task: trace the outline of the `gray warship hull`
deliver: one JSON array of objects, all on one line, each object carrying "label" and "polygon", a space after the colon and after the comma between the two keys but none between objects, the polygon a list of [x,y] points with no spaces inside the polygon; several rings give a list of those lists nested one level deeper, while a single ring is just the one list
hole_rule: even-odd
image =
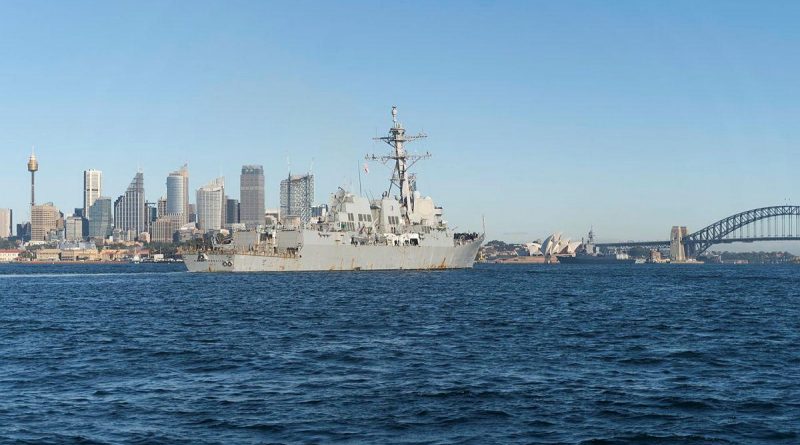
[{"label": "gray warship hull", "polygon": [[184,262],[189,272],[273,272],[306,271],[415,270],[472,268],[483,238],[482,234],[481,237],[459,245],[443,246],[319,245],[306,245],[295,255],[273,255],[254,252],[188,252],[184,254]]}]

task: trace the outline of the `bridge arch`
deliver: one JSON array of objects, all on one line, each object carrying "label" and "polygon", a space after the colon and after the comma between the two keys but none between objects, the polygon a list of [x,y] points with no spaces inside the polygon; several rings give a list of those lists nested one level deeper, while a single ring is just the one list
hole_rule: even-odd
[{"label": "bridge arch", "polygon": [[747,242],[777,240],[800,240],[800,206],[783,205],[759,208],[741,212],[718,221],[683,238],[683,242],[687,257],[695,257],[701,254],[714,244],[737,242]]}]

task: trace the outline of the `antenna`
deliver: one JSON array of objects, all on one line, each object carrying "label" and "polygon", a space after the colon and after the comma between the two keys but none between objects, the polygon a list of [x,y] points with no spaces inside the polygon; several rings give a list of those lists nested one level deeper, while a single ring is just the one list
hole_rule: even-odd
[{"label": "antenna", "polygon": [[361,173],[360,163],[357,164],[357,165],[359,184],[359,196],[363,196],[362,188],[362,184]]},{"label": "antenna", "polygon": [[393,123],[388,135],[373,139],[383,141],[392,148],[391,152],[387,155],[380,156],[374,155],[366,155],[365,160],[379,161],[386,165],[394,161],[393,173],[390,178],[388,196],[394,184],[398,187],[400,194],[399,198],[401,209],[401,214],[407,223],[410,223],[409,210],[411,206],[411,196],[410,177],[408,171],[418,160],[430,158],[430,153],[416,155],[408,153],[405,148],[405,144],[428,137],[423,133],[413,136],[406,135],[404,127],[397,120],[397,107],[393,106],[391,111]]}]

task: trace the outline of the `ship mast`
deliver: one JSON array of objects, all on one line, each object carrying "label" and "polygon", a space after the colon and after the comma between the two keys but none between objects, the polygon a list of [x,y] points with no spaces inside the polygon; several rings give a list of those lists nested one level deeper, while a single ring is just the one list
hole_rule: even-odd
[{"label": "ship mast", "polygon": [[391,192],[392,186],[396,185],[400,192],[400,197],[401,213],[406,223],[410,223],[409,213],[408,210],[411,206],[412,197],[408,169],[421,159],[427,159],[431,156],[428,152],[418,155],[408,153],[405,148],[405,143],[411,142],[415,140],[427,137],[423,132],[417,135],[407,136],[402,125],[397,119],[397,107],[393,106],[391,111],[393,124],[389,131],[388,136],[375,138],[372,140],[380,140],[385,142],[392,148],[392,152],[387,155],[379,156],[372,154],[365,157],[366,160],[375,161],[381,161],[384,165],[393,160],[395,163],[394,169],[390,179],[389,190],[387,194]]}]

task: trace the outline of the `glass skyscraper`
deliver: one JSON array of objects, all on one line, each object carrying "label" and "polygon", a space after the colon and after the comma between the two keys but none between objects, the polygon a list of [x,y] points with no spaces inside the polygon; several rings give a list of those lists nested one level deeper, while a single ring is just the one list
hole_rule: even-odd
[{"label": "glass skyscraper", "polygon": [[223,218],[225,211],[224,184],[224,178],[218,178],[208,184],[202,187],[197,190],[196,202],[197,210],[197,220],[199,229],[205,231],[221,229],[225,222]]},{"label": "glass skyscraper", "polygon": [[230,199],[226,199],[226,224],[235,224],[240,222],[239,215],[239,201],[235,199]]},{"label": "glass skyscraper", "polygon": [[280,209],[281,217],[299,217],[304,224],[309,221],[312,215],[311,210],[314,198],[314,178],[312,174],[298,175],[292,175],[290,174],[288,178],[281,181],[280,190]]},{"label": "glass skyscraper", "polygon": [[166,181],[167,193],[167,204],[166,213],[172,215],[181,215],[178,219],[180,224],[186,224],[189,220],[189,178],[188,165],[183,165],[180,169],[169,174]]},{"label": "glass skyscraper", "polygon": [[99,197],[89,209],[88,215],[89,221],[89,238],[104,239],[108,237],[112,234],[113,224],[112,203],[110,198],[106,197]]},{"label": "glass skyscraper", "polygon": [[239,221],[244,224],[249,228],[264,224],[265,212],[264,177],[263,166],[259,165],[244,165],[241,170],[240,187]]},{"label": "glass skyscraper", "polygon": [[114,215],[115,229],[119,229],[123,232],[126,239],[133,240],[141,233],[145,231],[147,227],[146,218],[146,208],[144,190],[143,173],[138,172],[134,177],[131,183],[124,194],[117,199],[114,204]]},{"label": "glass skyscraper", "polygon": [[102,191],[102,171],[90,169],[84,171],[84,189],[83,212],[84,216],[88,215],[88,211],[97,198],[101,197]]}]

